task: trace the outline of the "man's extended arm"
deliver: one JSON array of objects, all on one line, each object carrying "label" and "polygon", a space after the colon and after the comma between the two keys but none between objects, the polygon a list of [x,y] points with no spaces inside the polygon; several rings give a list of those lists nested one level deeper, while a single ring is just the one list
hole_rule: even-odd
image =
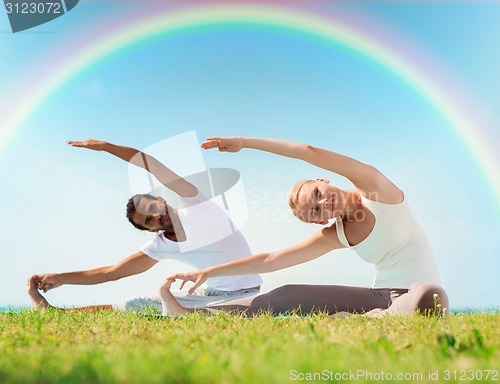
[{"label": "man's extended arm", "polygon": [[121,159],[146,170],[158,179],[159,182],[174,192],[183,197],[196,196],[198,192],[197,188],[185,180],[156,159],[152,156],[131,147],[121,146],[98,140],[89,139],[84,141],[67,141],[71,146],[85,148],[98,151],[105,151]]},{"label": "man's extended arm", "polygon": [[144,253],[140,251],[124,259],[115,265],[111,266],[107,266],[89,270],[55,274],[51,274],[37,275],[39,281],[38,288],[45,292],[51,289],[65,284],[84,285],[93,285],[116,280],[141,273],[149,269],[157,263],[158,261],[151,258]]}]

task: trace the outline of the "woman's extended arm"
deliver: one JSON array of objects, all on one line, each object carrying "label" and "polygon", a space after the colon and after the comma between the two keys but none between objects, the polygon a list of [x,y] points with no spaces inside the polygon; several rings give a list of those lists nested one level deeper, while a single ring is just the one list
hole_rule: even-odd
[{"label": "woman's extended arm", "polygon": [[292,247],[274,252],[264,253],[259,254],[225,264],[210,267],[203,270],[185,273],[179,273],[171,276],[167,279],[179,279],[184,280],[181,286],[181,290],[186,281],[195,281],[194,286],[190,288],[189,293],[192,293],[209,278],[219,276],[229,276],[270,272],[283,269],[315,259],[335,249],[343,248],[336,234],[335,224],[318,232],[303,242]]},{"label": "woman's extended arm", "polygon": [[212,137],[202,144],[203,149],[217,148],[223,152],[236,152],[244,148],[256,149],[292,158],[296,158],[348,178],[355,186],[366,194],[375,193],[385,201],[398,200],[402,199],[402,194],[400,190],[378,170],[374,167],[347,156],[328,150],[301,143],[267,138],[235,137]]},{"label": "woman's extended arm", "polygon": [[98,151],[105,151],[123,160],[146,170],[158,179],[158,181],[171,190],[179,195],[184,197],[195,196],[198,192],[197,188],[185,180],[156,159],[156,158],[138,150],[130,147],[116,145],[103,141],[89,139],[84,141],[67,141],[71,146],[85,148]]}]

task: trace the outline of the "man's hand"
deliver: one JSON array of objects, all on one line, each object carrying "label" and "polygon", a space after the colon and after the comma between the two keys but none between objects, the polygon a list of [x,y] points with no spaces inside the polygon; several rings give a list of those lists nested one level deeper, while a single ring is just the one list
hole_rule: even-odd
[{"label": "man's hand", "polygon": [[97,151],[101,151],[105,149],[105,147],[108,143],[104,141],[95,140],[90,138],[88,140],[82,141],[67,141],[68,144],[74,147],[78,147],[85,148]]},{"label": "man's hand", "polygon": [[208,278],[208,272],[205,270],[199,270],[201,271],[196,271],[184,273],[179,273],[171,276],[166,279],[173,281],[177,279],[183,280],[180,289],[181,291],[187,281],[192,281],[195,283],[188,291],[189,294],[193,294],[197,288],[201,286]]},{"label": "man's hand", "polygon": [[244,142],[242,137],[211,137],[206,139],[206,142],[202,143],[202,148],[205,149],[217,148],[221,152],[236,152],[240,151],[243,147]]},{"label": "man's hand", "polygon": [[58,278],[58,274],[44,274],[42,275],[34,275],[29,279],[35,278],[37,282],[37,287],[38,289],[44,291],[42,292],[46,292],[49,290],[60,286],[64,284],[61,283]]}]

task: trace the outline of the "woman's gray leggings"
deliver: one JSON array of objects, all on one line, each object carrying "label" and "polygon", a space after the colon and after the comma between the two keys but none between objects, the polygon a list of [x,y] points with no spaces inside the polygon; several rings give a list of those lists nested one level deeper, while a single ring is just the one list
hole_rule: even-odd
[{"label": "woman's gray leggings", "polygon": [[364,313],[379,308],[389,314],[410,314],[418,311],[422,313],[433,312],[439,313],[448,308],[448,298],[443,288],[438,285],[430,283],[415,283],[409,289],[373,288],[327,285],[286,285],[273,290],[267,293],[237,300],[209,308],[228,311],[229,310],[244,311],[248,314],[256,313],[260,311],[268,311],[274,314],[296,311],[303,313],[326,312],[331,315],[339,312]]}]

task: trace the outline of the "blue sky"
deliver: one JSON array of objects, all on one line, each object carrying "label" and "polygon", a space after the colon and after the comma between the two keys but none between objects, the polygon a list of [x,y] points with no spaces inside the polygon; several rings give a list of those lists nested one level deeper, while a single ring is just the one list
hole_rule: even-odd
[{"label": "blue sky", "polygon": [[[432,107],[412,89],[383,68],[340,46],[278,28],[258,28],[247,25],[196,29],[154,39],[114,55],[87,70],[60,89],[30,119],[0,157],[0,200],[4,203],[1,222],[2,279],[8,288],[0,292],[0,304],[26,305],[25,281],[29,274],[87,269],[114,263],[137,250],[151,236],[135,231],[124,219],[124,206],[130,194],[127,165],[105,154],[68,147],[64,141],[92,138],[143,148],[180,133],[195,130],[200,140],[211,135],[271,136],[323,146],[375,165],[404,190],[414,211],[429,236],[453,307],[497,307],[500,303],[495,281],[500,265],[500,218],[491,193],[461,142]],[[492,123],[477,129],[488,134],[492,144],[500,138],[500,54],[496,48],[500,45],[500,4],[382,4],[328,5],[317,1],[314,9],[335,12],[335,7],[380,26],[434,61],[468,97],[471,109]],[[249,219],[243,230],[254,252],[267,251],[289,246],[320,228],[293,221],[286,205],[286,193],[296,179],[326,176],[341,187],[350,187],[347,181],[296,161],[248,150],[235,155],[203,152],[208,167],[229,166],[240,170],[247,195]],[[46,72],[36,64],[45,63],[72,39],[77,42],[109,20],[132,15],[139,5],[82,3],[64,17],[24,33],[11,34],[6,14],[0,11],[0,97],[2,112],[15,107],[9,104],[9,92],[24,86],[26,77]],[[266,290],[287,283],[370,285],[374,274],[372,266],[361,261],[353,252],[337,251],[307,264],[264,276]],[[169,273],[190,269],[181,263],[165,261],[144,275],[92,287],[64,286],[46,294],[50,302],[65,306],[115,302],[129,296],[154,294],[159,283]],[[167,155],[164,160],[171,166],[187,159],[170,159]]]}]

